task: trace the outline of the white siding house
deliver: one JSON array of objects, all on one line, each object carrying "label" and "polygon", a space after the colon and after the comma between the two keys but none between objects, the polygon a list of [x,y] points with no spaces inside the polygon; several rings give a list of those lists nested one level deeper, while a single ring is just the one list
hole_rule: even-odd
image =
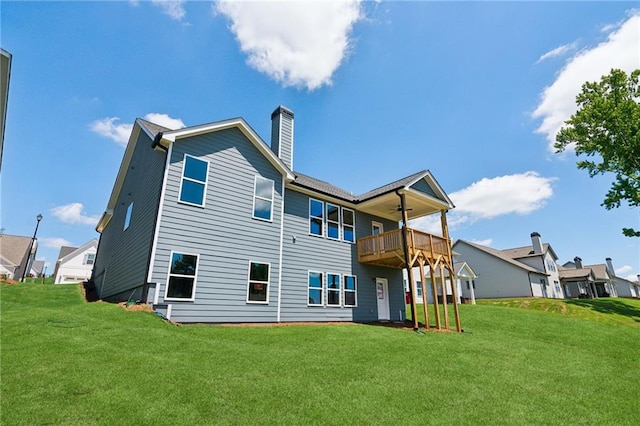
[{"label": "white siding house", "polygon": [[98,245],[98,241],[94,239],[78,248],[68,247],[62,247],[56,265],[54,273],[55,279],[54,283],[59,284],[76,283],[86,281],[90,279],[92,272]]}]

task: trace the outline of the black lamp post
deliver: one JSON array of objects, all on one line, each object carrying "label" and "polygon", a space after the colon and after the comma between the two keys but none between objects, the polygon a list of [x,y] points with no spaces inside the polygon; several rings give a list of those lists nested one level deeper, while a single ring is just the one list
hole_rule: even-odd
[{"label": "black lamp post", "polygon": [[28,255],[26,263],[25,268],[23,271],[21,281],[24,282],[25,277],[28,269],[29,269],[32,262],[31,256],[31,252],[36,239],[36,236],[39,224],[43,217],[40,213],[36,216],[37,222],[33,236],[32,238],[29,246]]}]

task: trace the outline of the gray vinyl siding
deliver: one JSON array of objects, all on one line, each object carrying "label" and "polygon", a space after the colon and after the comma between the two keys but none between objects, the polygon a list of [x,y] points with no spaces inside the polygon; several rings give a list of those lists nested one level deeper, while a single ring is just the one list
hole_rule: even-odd
[{"label": "gray vinyl siding", "polygon": [[411,189],[412,189],[422,192],[431,196],[438,199],[441,199],[429,185],[425,179],[421,179],[413,185],[412,184]]},{"label": "gray vinyl siding", "polygon": [[[141,288],[146,282],[147,270],[163,176],[166,154],[151,148],[152,140],[143,132],[139,132],[133,155],[111,219],[101,234],[95,262],[93,279],[100,297],[106,300],[124,300],[130,297],[138,298],[141,294]],[[129,227],[123,230],[127,209],[132,201],[134,204]]]},{"label": "gray vinyl siding", "polygon": [[[171,320],[182,322],[276,322],[277,306],[282,193],[282,175],[238,129],[233,128],[180,140],[173,143],[159,229],[156,252],[152,273],[152,282],[159,283],[159,303],[172,304]],[[195,301],[164,301],[171,251],[199,255]],[[178,203],[184,157],[184,153],[209,162],[205,208]],[[250,261],[270,264],[269,279],[269,304],[246,303]],[[258,175],[274,181],[274,198],[271,223],[253,218],[254,175]]]},{"label": "gray vinyl siding", "polygon": [[[378,320],[375,277],[388,278],[389,286],[391,319],[398,320],[404,313],[405,306],[401,270],[360,264],[357,260],[357,245],[347,242],[334,240],[309,234],[309,196],[292,190],[286,190],[283,260],[283,283],[281,293],[281,322],[300,321],[373,321]],[[321,272],[325,274],[329,273],[353,275],[357,276],[357,307],[342,307],[308,306],[308,271]],[[397,223],[375,217],[356,211],[356,239],[371,234],[371,221],[383,222],[385,230],[397,229]]]},{"label": "gray vinyl siding", "polygon": [[293,169],[293,120],[281,114],[273,118],[273,123],[271,137],[271,147],[275,154],[291,169]]}]

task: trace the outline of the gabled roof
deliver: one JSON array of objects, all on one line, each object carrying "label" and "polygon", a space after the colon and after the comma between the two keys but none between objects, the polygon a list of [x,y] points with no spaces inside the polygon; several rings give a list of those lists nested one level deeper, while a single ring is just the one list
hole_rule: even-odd
[{"label": "gabled roof", "polygon": [[163,132],[171,131],[171,129],[148,121],[141,118],[137,118],[136,122],[137,121],[140,126],[147,134],[153,140],[157,134]]},{"label": "gabled roof", "polygon": [[585,265],[582,267],[586,268],[590,268],[593,272],[596,279],[597,280],[608,280],[612,278],[610,275],[606,266],[606,264],[595,264],[593,265]]},{"label": "gabled roof", "polygon": [[31,265],[31,269],[38,275],[39,275],[43,272],[44,268],[45,262],[44,260],[34,260]]},{"label": "gabled roof", "polygon": [[490,255],[498,259],[524,270],[528,272],[532,272],[540,274],[547,275],[546,273],[516,260],[506,255],[502,251],[464,240],[457,240],[454,244],[454,246],[460,243],[463,243],[467,245]]},{"label": "gabled roof", "polygon": [[78,249],[78,247],[62,246],[60,249],[58,259],[60,259],[66,256],[74,251]]},{"label": "gabled roof", "polygon": [[[502,253],[514,259],[519,259],[529,257],[540,256],[540,253],[536,254],[532,245],[520,247],[509,249],[501,250]],[[549,243],[543,243],[543,254],[550,251],[555,260],[559,259],[555,252],[552,248]]]},{"label": "gabled roof", "polygon": [[296,172],[295,173],[295,180],[290,184],[297,186],[311,190],[311,191],[337,198],[338,199],[352,203],[357,203],[357,197],[350,193],[327,182]]},{"label": "gabled roof", "polygon": [[595,281],[596,278],[591,268],[580,268],[576,269],[572,268],[560,267],[558,269],[559,277],[564,280],[576,280],[580,279],[585,280]]},{"label": "gabled roof", "polygon": [[[57,262],[59,264],[65,263],[67,261],[91,248],[98,248],[98,243],[97,239],[93,239],[78,248],[63,255],[62,254],[62,248]],[[68,246],[64,248],[69,248]]]},{"label": "gabled roof", "polygon": [[32,239],[31,237],[17,236],[14,235],[0,234],[0,255],[9,262],[15,266],[20,266],[27,255]]}]

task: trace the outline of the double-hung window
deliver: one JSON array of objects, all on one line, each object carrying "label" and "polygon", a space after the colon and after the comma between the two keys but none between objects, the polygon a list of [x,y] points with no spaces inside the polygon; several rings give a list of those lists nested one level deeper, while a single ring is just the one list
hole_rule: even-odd
[{"label": "double-hung window", "polygon": [[323,236],[324,211],[324,202],[313,199],[309,199],[309,230],[310,234],[314,235]]},{"label": "double-hung window", "polygon": [[179,200],[184,203],[204,207],[209,163],[207,162],[185,154],[184,158],[180,191]]},{"label": "double-hung window", "polygon": [[93,265],[95,261],[95,258],[96,254],[94,253],[89,253],[85,256],[84,263],[86,265]]},{"label": "double-hung window", "polygon": [[352,209],[342,208],[342,213],[343,235],[343,240],[350,242],[355,242],[355,213]]},{"label": "double-hung window", "polygon": [[343,279],[344,283],[343,290],[344,294],[343,299],[344,306],[357,306],[356,289],[356,276],[344,275]]},{"label": "double-hung window", "polygon": [[260,176],[255,176],[254,191],[254,197],[253,218],[271,221],[272,219],[273,202],[274,192],[274,181]]},{"label": "double-hung window", "polygon": [[341,282],[339,274],[335,274],[327,273],[327,306],[341,306]]},{"label": "double-hung window", "polygon": [[340,239],[340,207],[327,203],[326,206],[327,230],[327,237],[333,239]]},{"label": "double-hung window", "polygon": [[310,270],[308,277],[308,306],[322,306],[324,301],[323,295],[324,293],[324,277],[322,272],[311,272]]},{"label": "double-hung window", "polygon": [[165,299],[170,300],[194,300],[197,270],[198,264],[198,255],[172,252],[167,285],[165,295]]},{"label": "double-hung window", "polygon": [[270,265],[267,263],[250,262],[248,287],[247,294],[247,302],[252,303],[268,303],[269,273]]}]

